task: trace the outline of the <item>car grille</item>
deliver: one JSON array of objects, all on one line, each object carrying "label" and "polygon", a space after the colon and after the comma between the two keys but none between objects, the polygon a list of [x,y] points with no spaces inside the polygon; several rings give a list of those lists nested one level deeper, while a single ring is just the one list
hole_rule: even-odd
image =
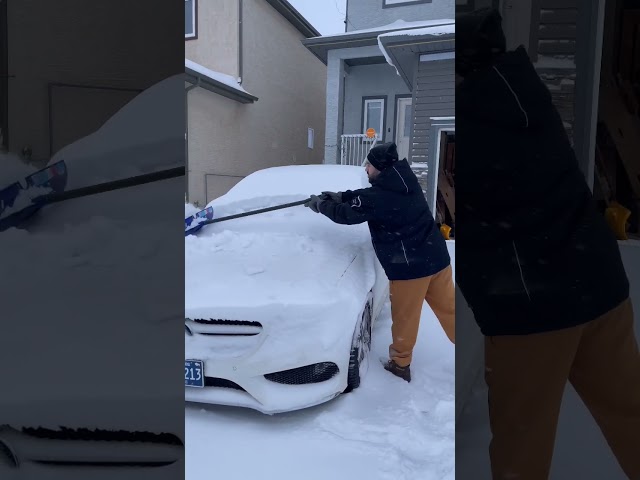
[{"label": "car grille", "polygon": [[185,325],[189,331],[200,335],[215,336],[255,336],[260,334],[263,328],[260,322],[235,320],[213,319],[186,319]]},{"label": "car grille", "polygon": [[328,380],[334,377],[339,371],[337,364],[330,362],[324,362],[306,366],[264,375],[266,379],[277,383],[289,385],[299,385],[320,383]]},{"label": "car grille", "polygon": [[64,428],[57,430],[42,428],[23,428],[22,432],[29,436],[46,439],[67,440],[84,440],[103,441],[126,442],[139,442],[165,444],[182,446],[182,441],[176,436],[171,434],[133,431],[115,430],[87,429],[82,428],[78,429]]},{"label": "car grille", "polygon": [[82,428],[76,429],[61,427],[56,430],[44,428],[26,428],[18,429],[6,426],[0,426],[0,465],[8,465],[14,468],[19,468],[24,464],[28,463],[57,466],[92,467],[100,466],[109,467],[159,467],[171,465],[184,457],[184,444],[180,438],[172,434],[135,431],[88,429]]},{"label": "car grille", "polygon": [[246,390],[240,386],[232,381],[220,378],[213,377],[209,377],[205,376],[205,387],[209,387],[228,388],[242,391]]}]

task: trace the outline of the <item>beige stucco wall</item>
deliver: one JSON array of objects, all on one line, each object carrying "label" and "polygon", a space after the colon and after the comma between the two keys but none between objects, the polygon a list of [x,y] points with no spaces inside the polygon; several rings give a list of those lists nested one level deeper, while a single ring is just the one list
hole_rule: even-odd
[{"label": "beige stucco wall", "polygon": [[[198,88],[189,92],[189,200],[202,205],[223,194],[241,178],[257,170],[274,166],[297,164],[322,163],[324,154],[326,82],[326,66],[306,49],[301,42],[304,36],[264,0],[243,0],[243,87],[260,99],[253,104],[241,104]],[[308,128],[314,128],[314,149],[307,148]],[[205,177],[209,186],[208,196],[205,196]],[[215,55],[216,45],[211,45],[211,56]]]},{"label": "beige stucco wall", "polygon": [[210,69],[236,77],[239,76],[238,60],[239,37],[239,0],[198,0],[197,13],[197,39],[185,40],[185,54],[186,58],[203,65]]},{"label": "beige stucco wall", "polygon": [[239,145],[243,140],[237,133],[236,125],[242,125],[252,106],[243,104],[200,88],[195,88],[187,93],[189,106],[188,125],[188,176],[189,202],[203,206],[214,198],[223,194],[243,177],[238,175],[242,166],[230,165],[229,157],[237,154]]},{"label": "beige stucco wall", "polygon": [[[184,25],[174,19],[180,6],[159,7],[155,0],[88,2],[84,0],[62,0],[53,2],[41,0],[8,1],[9,74],[16,76],[9,79],[9,150],[19,153],[26,145],[32,148],[34,160],[47,160],[49,156],[49,125],[48,84],[52,82],[143,90],[164,79],[177,73],[180,46],[175,41]],[[136,92],[119,92],[96,90],[65,89],[54,98],[54,115],[66,117],[56,127],[61,142],[65,143],[92,133],[134,96]],[[152,10],[154,21],[140,25],[140,18],[147,18]],[[74,118],[70,118],[69,112],[74,112]]]}]

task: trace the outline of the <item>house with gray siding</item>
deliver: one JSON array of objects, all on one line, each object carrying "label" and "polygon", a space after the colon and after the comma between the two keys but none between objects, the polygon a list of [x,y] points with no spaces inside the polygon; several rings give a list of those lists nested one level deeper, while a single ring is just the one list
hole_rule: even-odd
[{"label": "house with gray siding", "polygon": [[374,143],[394,141],[397,145],[401,158],[407,158],[419,176],[426,196],[432,208],[442,197],[438,190],[444,164],[440,160],[445,158],[445,152],[454,151],[446,145],[454,141],[455,121],[454,63],[455,47],[455,5],[453,0],[375,0],[348,0],[344,33],[317,37],[303,40],[303,44],[327,65],[327,94],[324,162],[331,164],[361,164]]}]

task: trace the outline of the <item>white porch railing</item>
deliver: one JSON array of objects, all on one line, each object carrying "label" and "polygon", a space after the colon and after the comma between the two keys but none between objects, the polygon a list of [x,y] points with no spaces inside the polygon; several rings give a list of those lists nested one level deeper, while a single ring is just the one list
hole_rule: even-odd
[{"label": "white porch railing", "polygon": [[377,141],[377,137],[370,138],[365,134],[348,134],[341,136],[341,165],[362,166],[370,149],[376,145]]}]

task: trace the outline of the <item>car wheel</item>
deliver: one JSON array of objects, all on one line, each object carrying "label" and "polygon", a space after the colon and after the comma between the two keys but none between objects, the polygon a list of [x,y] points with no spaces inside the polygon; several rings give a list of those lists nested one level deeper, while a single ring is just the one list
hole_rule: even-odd
[{"label": "car wheel", "polygon": [[354,332],[350,354],[350,358],[348,374],[347,387],[344,392],[347,393],[359,387],[361,379],[366,370],[368,355],[371,348],[372,316],[372,307],[373,297],[371,291],[368,296],[363,312]]}]

